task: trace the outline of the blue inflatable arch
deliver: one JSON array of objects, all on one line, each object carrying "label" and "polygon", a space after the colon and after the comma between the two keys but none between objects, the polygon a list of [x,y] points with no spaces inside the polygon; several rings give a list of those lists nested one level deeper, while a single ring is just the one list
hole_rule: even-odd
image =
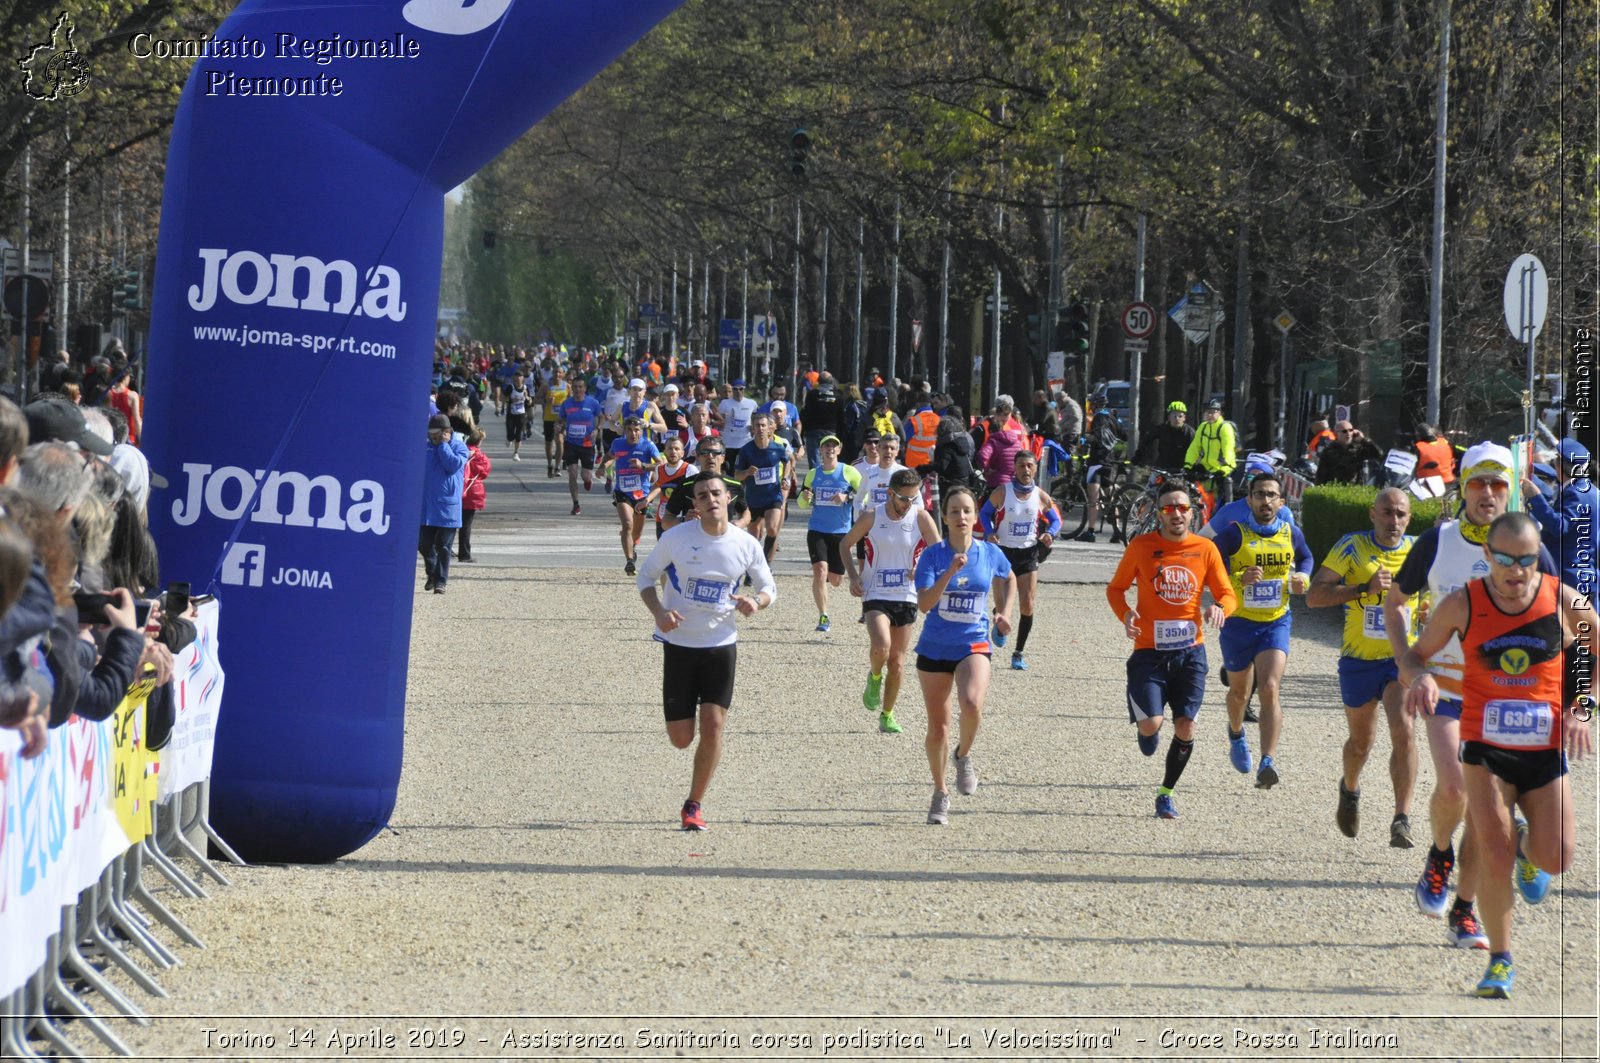
[{"label": "blue inflatable arch", "polygon": [[215,587],[223,600],[222,658],[228,676],[213,773],[213,822],[246,857],[266,861],[324,862],[352,852],[379,832],[393,808],[399,779],[426,411],[441,263],[444,197],[677,7],[679,0],[359,0],[329,5],[298,0],[245,0],[214,34],[217,55],[198,61],[180,101],[170,147],[156,269],[145,450],[169,486],[151,498],[151,520],[167,577]]}]

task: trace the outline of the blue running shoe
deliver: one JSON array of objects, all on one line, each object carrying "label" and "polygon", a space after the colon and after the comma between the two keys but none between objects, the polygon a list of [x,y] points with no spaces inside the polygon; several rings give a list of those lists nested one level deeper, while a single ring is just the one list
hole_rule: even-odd
[{"label": "blue running shoe", "polygon": [[1257,776],[1256,787],[1262,789],[1270,789],[1279,782],[1279,775],[1276,771],[1273,756],[1264,754],[1261,758]]},{"label": "blue running shoe", "polygon": [[1415,888],[1415,899],[1420,911],[1431,918],[1441,918],[1449,908],[1448,883],[1454,860],[1453,852],[1438,854],[1430,847],[1424,871]]},{"label": "blue running shoe", "polygon": [[819,615],[815,630],[820,633],[827,633],[830,629],[830,620],[826,612]]},{"label": "blue running shoe", "polygon": [[997,626],[992,628],[991,635],[991,641],[996,648],[1004,648],[1007,644],[1008,636],[1000,632]]},{"label": "blue running shoe", "polygon": [[1229,754],[1232,765],[1239,773],[1248,775],[1252,770],[1253,762],[1251,751],[1242,730],[1238,737],[1230,737],[1229,742],[1230,747]]},{"label": "blue running shoe", "polygon": [[1517,853],[1514,868],[1513,881],[1527,904],[1536,905],[1542,902],[1548,893],[1551,882],[1551,876],[1528,860],[1522,854],[1528,829],[1526,821],[1519,816],[1514,820],[1517,837]]},{"label": "blue running shoe", "polygon": [[1021,653],[1013,653],[1011,657],[1010,667],[1014,670],[1028,670],[1028,666]]},{"label": "blue running shoe", "polygon": [[1155,800],[1156,817],[1170,820],[1179,818],[1172,796],[1160,793]]},{"label": "blue running shoe", "polygon": [[1509,960],[1492,958],[1483,979],[1477,984],[1476,995],[1481,998],[1508,999],[1514,982],[1514,966]]}]

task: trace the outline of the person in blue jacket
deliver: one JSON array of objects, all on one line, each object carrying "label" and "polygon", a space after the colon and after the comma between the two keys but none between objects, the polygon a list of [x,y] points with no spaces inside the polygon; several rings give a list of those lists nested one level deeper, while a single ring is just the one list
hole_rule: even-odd
[{"label": "person in blue jacket", "polygon": [[428,423],[428,440],[424,471],[422,519],[418,545],[427,571],[424,590],[439,594],[445,594],[454,539],[462,523],[462,499],[464,470],[471,456],[466,444],[454,435],[448,417],[442,414],[433,416]]},{"label": "person in blue jacket", "polygon": [[1541,493],[1535,481],[1524,475],[1522,489],[1528,512],[1537,520],[1541,528],[1541,540],[1560,564],[1562,581],[1592,600],[1597,590],[1594,532],[1594,522],[1600,515],[1600,495],[1590,477],[1590,452],[1579,440],[1568,438],[1560,441],[1556,466],[1559,486],[1553,503]]}]

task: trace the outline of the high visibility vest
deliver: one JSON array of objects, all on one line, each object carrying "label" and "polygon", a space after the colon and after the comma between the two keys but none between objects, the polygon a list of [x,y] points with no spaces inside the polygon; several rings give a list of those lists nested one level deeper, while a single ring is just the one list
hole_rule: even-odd
[{"label": "high visibility vest", "polygon": [[1446,440],[1437,438],[1431,441],[1417,441],[1414,445],[1419,457],[1414,473],[1417,478],[1429,476],[1440,476],[1447,485],[1455,480],[1453,449]]},{"label": "high visibility vest", "polygon": [[941,419],[939,415],[931,410],[923,410],[911,416],[908,431],[911,435],[905,460],[907,466],[914,469],[932,463],[937,431]]}]

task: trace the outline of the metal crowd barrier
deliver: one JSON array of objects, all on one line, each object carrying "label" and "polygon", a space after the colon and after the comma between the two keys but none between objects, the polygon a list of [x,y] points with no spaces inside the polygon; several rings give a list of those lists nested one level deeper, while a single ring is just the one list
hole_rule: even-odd
[{"label": "metal crowd barrier", "polygon": [[151,1024],[150,1015],[111,979],[119,973],[138,991],[157,998],[169,997],[154,974],[182,965],[181,957],[158,936],[158,925],[189,947],[204,949],[206,944],[149,888],[160,879],[182,899],[206,899],[207,891],[178,862],[190,861],[200,876],[225,887],[230,881],[193,841],[207,838],[231,864],[246,865],[208,823],[209,780],[203,780],[151,807],[151,833],[108,864],[97,881],[61,910],[59,929],[49,937],[45,961],[24,985],[0,1002],[0,1057],[26,1060],[99,1058],[103,1053],[86,1051],[67,1034],[74,1023],[119,1056],[133,1055],[102,1015],[113,1015],[143,1027]]}]

